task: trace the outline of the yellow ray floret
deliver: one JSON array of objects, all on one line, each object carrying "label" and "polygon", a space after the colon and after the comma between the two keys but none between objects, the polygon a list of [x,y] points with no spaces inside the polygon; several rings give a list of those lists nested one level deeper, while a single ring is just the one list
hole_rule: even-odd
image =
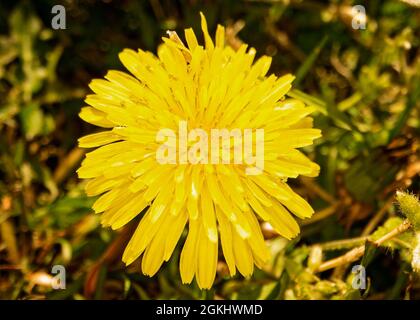
[{"label": "yellow ray floret", "polygon": [[[157,50],[157,55],[140,50],[124,49],[118,57],[131,74],[118,71],[109,71],[104,79],[95,79],[89,84],[94,94],[89,94],[80,113],[81,119],[103,129],[79,139],[80,148],[97,148],[87,154],[78,171],[79,178],[90,179],[86,185],[86,191],[89,196],[99,196],[93,205],[94,212],[101,214],[101,224],[118,230],[143,212],[140,222],[123,255],[123,260],[127,265],[142,256],[141,268],[144,274],[153,276],[165,261],[169,260],[184,231],[188,229],[180,258],[180,274],[183,283],[190,283],[195,276],[199,288],[210,288],[215,280],[220,247],[232,277],[237,271],[246,277],[252,276],[254,265],[261,267],[270,259],[260,227],[260,221],[267,221],[280,236],[290,239],[299,234],[299,226],[294,217],[307,218],[314,214],[311,206],[287,185],[286,180],[301,175],[312,177],[319,173],[319,166],[296,149],[312,144],[320,135],[320,130],[312,128],[312,122],[308,115],[315,110],[298,100],[284,97],[291,87],[294,77],[290,74],[279,77],[267,75],[272,58],[264,56],[255,61],[256,50],[243,45],[236,51],[225,43],[225,32],[222,26],[217,27],[214,43],[208,31],[206,18],[201,13],[201,23],[205,45],[200,45],[192,29],[185,29],[185,42],[174,32],[169,32]],[[180,122],[191,128],[200,128],[208,132],[212,129],[263,129],[264,163],[259,174],[249,175],[243,163],[234,163],[236,149],[218,145],[217,155],[227,152],[226,160],[217,164],[204,162],[202,152],[191,154],[190,144],[181,151],[181,142],[177,143],[174,161],[163,164],[157,161],[158,150],[162,146],[156,135],[163,129],[181,133]],[[186,159],[194,159],[194,163],[181,162]],[[257,133],[251,133],[251,137],[257,141]]]}]

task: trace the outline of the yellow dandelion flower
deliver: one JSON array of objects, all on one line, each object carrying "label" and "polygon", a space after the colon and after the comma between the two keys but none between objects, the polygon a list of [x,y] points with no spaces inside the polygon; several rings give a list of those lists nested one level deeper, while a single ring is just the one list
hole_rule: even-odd
[{"label": "yellow dandelion flower", "polygon": [[[141,267],[144,274],[153,276],[165,261],[169,260],[184,230],[189,229],[180,257],[180,275],[183,283],[189,283],[195,278],[200,288],[210,288],[215,279],[219,248],[219,242],[231,276],[235,275],[237,270],[245,277],[252,275],[254,266],[261,267],[270,258],[260,227],[260,221],[267,221],[277,233],[290,240],[299,233],[299,226],[293,216],[308,218],[314,213],[312,207],[286,184],[286,179],[300,175],[317,176],[320,167],[296,149],[312,144],[314,139],[320,137],[320,130],[312,128],[312,122],[308,115],[314,110],[298,100],[285,98],[294,78],[291,74],[280,77],[266,75],[270,67],[271,57],[263,56],[254,62],[256,51],[244,44],[236,51],[225,44],[225,32],[222,26],[217,27],[214,43],[209,34],[205,17],[200,15],[205,44],[200,46],[192,29],[185,29],[186,46],[176,33],[170,32],[158,49],[157,56],[149,52],[124,49],[118,57],[132,75],[118,71],[109,71],[104,79],[94,79],[89,86],[95,92],[86,97],[87,106],[82,109],[80,117],[87,122],[106,129],[79,139],[80,148],[98,148],[86,154],[78,173],[80,178],[87,179],[86,191],[89,196],[100,196],[93,205],[94,212],[101,213],[101,223],[114,229],[120,228],[144,211],[142,218],[123,255],[123,261],[128,265],[142,255]],[[214,129],[227,130],[227,138],[210,150],[216,161],[222,153],[222,160],[215,162],[204,161],[208,152],[209,132]],[[248,162],[236,161],[236,156],[245,158],[245,149],[237,148],[235,132],[243,134],[252,141]],[[258,149],[257,143],[262,143],[263,163],[252,162],[254,147]],[[192,137],[181,130],[181,124],[186,128],[202,128]],[[250,164],[255,164],[256,172],[249,173]],[[167,162],[158,161],[158,152]],[[257,130],[263,130],[263,136],[259,135]],[[229,155],[223,159],[223,152]],[[182,142],[187,134],[187,142]]]}]

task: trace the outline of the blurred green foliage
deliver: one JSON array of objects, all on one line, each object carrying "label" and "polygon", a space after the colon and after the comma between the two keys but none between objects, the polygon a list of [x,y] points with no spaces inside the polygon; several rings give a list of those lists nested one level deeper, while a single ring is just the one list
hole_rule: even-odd
[{"label": "blurred green foliage", "polygon": [[[367,270],[370,286],[363,291],[353,289],[349,265],[320,273],[315,270],[322,262],[366,241],[363,237],[373,233],[371,240],[377,240],[402,223],[391,203],[396,189],[408,189],[418,194],[420,189],[418,148],[420,132],[420,9],[398,0],[343,1],[249,0],[234,1],[162,0],[134,1],[60,1],[40,0],[36,1],[1,1],[0,7],[0,299],[84,299],[88,298],[121,299],[177,298],[192,299],[392,299],[420,297],[420,279],[409,267],[415,242],[411,233],[405,233],[383,244],[389,251],[375,248]],[[318,212],[312,222],[302,224],[302,237],[291,242],[266,235],[274,260],[263,270],[258,270],[251,279],[226,277],[226,267],[221,260],[214,289],[201,292],[196,285],[182,286],[178,273],[179,246],[170,261],[153,279],[142,276],[138,264],[125,268],[120,261],[120,253],[112,244],[124,240],[122,235],[100,227],[90,208],[92,201],[84,195],[83,186],[73,171],[84,155],[76,146],[77,138],[93,130],[77,117],[91,78],[102,77],[108,69],[123,69],[117,57],[122,48],[140,48],[155,51],[167,29],[176,30],[180,35],[185,27],[199,28],[199,11],[206,13],[210,30],[214,31],[217,23],[227,26],[230,42],[243,41],[256,48],[259,55],[265,54],[274,57],[271,72],[278,74],[290,72],[298,76],[291,94],[316,107],[315,126],[322,129],[323,137],[307,151],[323,169],[318,179],[291,181],[300,193],[309,199]],[[67,267],[67,289],[53,290],[43,282],[54,264],[61,264]],[[366,29],[354,30],[351,26],[351,5],[364,4],[367,15]],[[66,30],[51,29],[51,8],[59,2],[66,8]]]}]

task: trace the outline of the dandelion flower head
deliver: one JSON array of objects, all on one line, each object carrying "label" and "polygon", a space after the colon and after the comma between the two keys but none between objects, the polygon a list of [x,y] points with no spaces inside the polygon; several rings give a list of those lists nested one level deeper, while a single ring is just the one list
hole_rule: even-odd
[{"label": "dandelion flower head", "polygon": [[[314,214],[311,206],[288,186],[287,179],[301,175],[313,177],[319,173],[319,166],[306,157],[298,148],[310,145],[320,136],[320,130],[312,128],[312,119],[308,116],[314,109],[295,99],[285,98],[294,78],[291,74],[279,77],[267,74],[272,60],[267,55],[256,59],[256,50],[243,44],[236,50],[226,44],[224,27],[218,25],[214,41],[209,34],[205,17],[201,14],[201,25],[205,44],[200,45],[192,29],[185,29],[185,41],[174,32],[169,32],[157,50],[157,55],[141,50],[124,49],[118,56],[130,73],[112,70],[107,73],[104,79],[95,79],[89,84],[94,94],[89,94],[85,100],[88,105],[81,110],[80,118],[103,129],[79,139],[79,147],[96,149],[87,153],[78,171],[79,178],[88,179],[85,192],[90,196],[99,196],[92,209],[101,215],[101,224],[117,230],[140,215],[139,223],[123,254],[123,261],[128,265],[141,256],[141,269],[144,274],[153,276],[171,256],[182,235],[186,234],[179,260],[180,275],[183,283],[191,283],[195,276],[199,288],[210,288],[214,281],[220,252],[224,257],[231,277],[238,272],[246,277],[252,276],[254,265],[261,267],[271,258],[260,227],[260,222],[265,221],[281,236],[290,239],[299,234],[299,226],[294,217],[307,218]],[[251,128],[264,130],[264,169],[260,174],[248,175],[244,164],[174,163],[161,164],[156,159],[156,153],[161,144],[156,138],[157,131],[167,127],[177,133],[180,121],[185,121],[189,128],[208,130],[212,128]]]}]

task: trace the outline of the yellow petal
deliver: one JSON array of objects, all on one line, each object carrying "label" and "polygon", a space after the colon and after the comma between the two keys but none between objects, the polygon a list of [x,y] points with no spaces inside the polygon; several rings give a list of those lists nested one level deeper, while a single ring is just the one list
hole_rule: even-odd
[{"label": "yellow petal", "polygon": [[185,227],[186,223],[188,219],[188,216],[184,210],[183,212],[180,212],[176,217],[175,215],[172,219],[174,220],[168,222],[168,225],[172,226],[171,227],[170,232],[167,233],[166,237],[164,253],[164,261],[168,261],[171,256],[174,249]]},{"label": "yellow petal", "polygon": [[215,278],[216,273],[217,261],[218,247],[217,236],[215,241],[211,241],[205,232],[199,232],[198,246],[197,251],[197,265],[196,278],[198,286],[202,289],[207,289],[211,288]]},{"label": "yellow petal", "polygon": [[208,190],[207,185],[205,185],[202,190],[201,197],[201,206],[203,221],[204,228],[205,232],[209,238],[209,240],[213,242],[217,242],[218,238],[215,211],[213,201]]},{"label": "yellow petal", "polygon": [[223,26],[219,25],[218,24],[216,31],[216,47],[223,48],[225,44],[225,28]]},{"label": "yellow petal", "polygon": [[121,136],[117,135],[111,131],[104,131],[102,132],[96,133],[85,136],[81,138],[79,138],[78,143],[79,141],[79,146],[83,148],[91,148],[100,146],[111,143],[116,141],[121,140]]},{"label": "yellow petal", "polygon": [[122,260],[128,265],[138,258],[143,252],[155,235],[160,228],[164,219],[162,217],[166,216],[161,214],[161,218],[155,223],[151,223],[150,219],[151,220],[149,212],[147,212],[141,220],[137,228],[127,246],[123,254]]},{"label": "yellow petal", "polygon": [[190,50],[190,51],[194,51],[194,50],[198,45],[198,43],[194,32],[192,28],[187,28],[189,29],[185,29],[185,36],[188,46]]},{"label": "yellow petal", "polygon": [[251,249],[246,240],[242,239],[236,231],[232,229],[233,239],[233,250],[235,258],[235,262],[239,272],[245,277],[250,277],[253,272],[254,263]]},{"label": "yellow petal", "polygon": [[201,24],[202,30],[204,37],[206,47],[206,51],[207,50],[211,53],[214,48],[214,45],[212,40],[209,34],[207,24],[206,18],[202,12],[200,12],[201,20]]},{"label": "yellow petal", "polygon": [[275,231],[281,235],[288,239],[294,238],[299,232],[299,226],[295,220],[287,210],[280,204],[274,203],[272,207],[270,207],[271,213],[271,217],[269,221]]},{"label": "yellow petal", "polygon": [[220,235],[222,248],[224,257],[229,269],[230,275],[233,276],[236,274],[235,259],[233,252],[233,244],[232,227],[230,223],[217,206],[216,208],[216,213],[219,224]]},{"label": "yellow petal", "polygon": [[94,125],[106,128],[110,128],[114,126],[114,123],[106,119],[106,113],[103,112],[95,109],[91,107],[83,107],[80,113],[79,112],[79,117],[85,121]]},{"label": "yellow petal", "polygon": [[188,235],[182,250],[180,258],[180,269],[181,279],[183,284],[191,283],[195,273],[197,257],[196,256],[197,250],[197,246],[199,230],[199,224],[198,220],[189,220],[189,228]]}]

